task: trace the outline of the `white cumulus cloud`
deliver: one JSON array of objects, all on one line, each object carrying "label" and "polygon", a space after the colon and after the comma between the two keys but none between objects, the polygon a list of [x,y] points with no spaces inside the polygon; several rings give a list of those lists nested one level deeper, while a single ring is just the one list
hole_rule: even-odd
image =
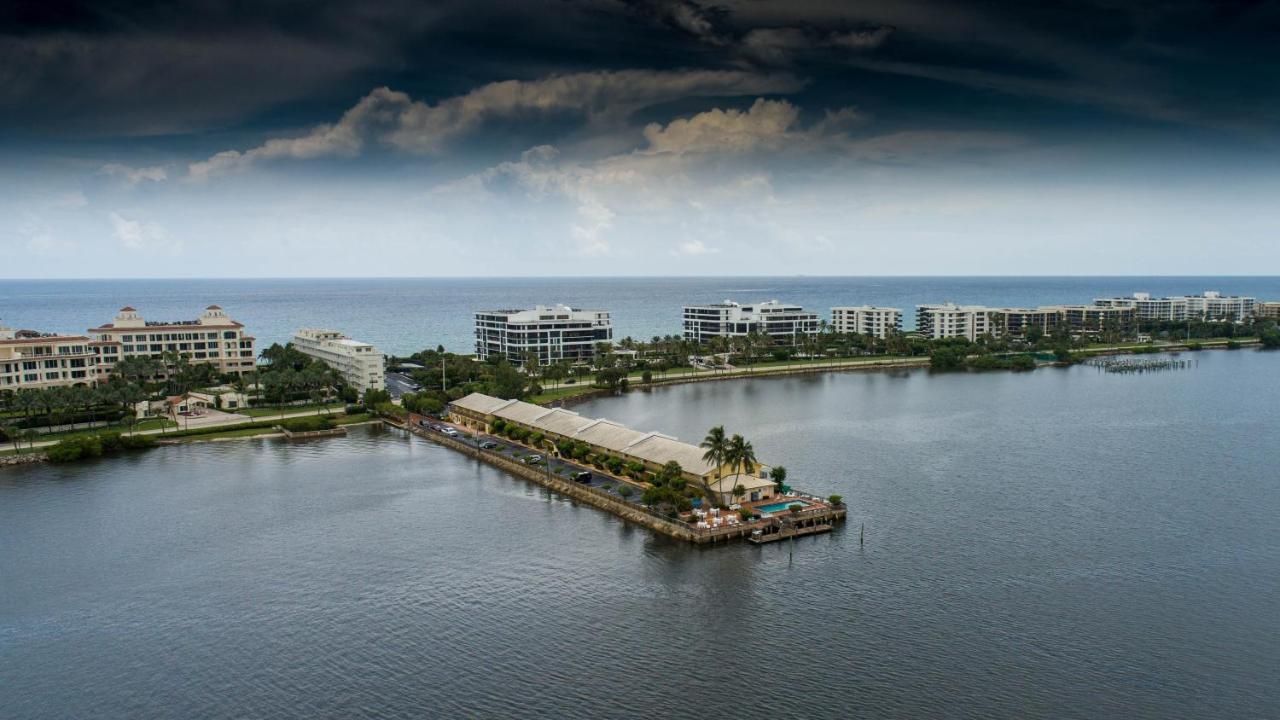
[{"label": "white cumulus cloud", "polygon": [[110,212],[109,217],[112,227],[112,237],[126,249],[138,251],[143,250],[177,252],[181,247],[181,242],[171,238],[163,227],[156,223],[128,219],[115,212]]},{"label": "white cumulus cloud", "polygon": [[803,82],[787,74],[764,74],[742,71],[671,71],[629,70],[579,73],[528,81],[513,80],[491,83],[433,104],[413,100],[405,93],[385,88],[375,89],[347,111],[337,123],[320,125],[302,136],[273,139],[248,150],[226,150],[189,166],[189,178],[202,179],[222,171],[243,168],[258,160],[357,155],[371,142],[418,154],[438,154],[452,140],[478,128],[487,120],[536,113],[573,112],[597,123],[623,120],[641,108],[686,97],[722,97],[793,92],[802,88]]},{"label": "white cumulus cloud", "polygon": [[104,165],[99,169],[99,173],[119,177],[129,184],[134,185],[144,181],[158,182],[167,179],[168,173],[164,166],[153,166],[137,168],[119,163],[109,163]]}]

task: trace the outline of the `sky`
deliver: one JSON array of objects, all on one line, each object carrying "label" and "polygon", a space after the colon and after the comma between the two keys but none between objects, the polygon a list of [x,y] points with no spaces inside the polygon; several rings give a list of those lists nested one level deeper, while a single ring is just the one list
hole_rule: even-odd
[{"label": "sky", "polygon": [[0,6],[0,278],[646,275],[1276,275],[1280,254],[1280,4],[1267,2],[1065,2],[658,0],[391,2],[18,0]]}]

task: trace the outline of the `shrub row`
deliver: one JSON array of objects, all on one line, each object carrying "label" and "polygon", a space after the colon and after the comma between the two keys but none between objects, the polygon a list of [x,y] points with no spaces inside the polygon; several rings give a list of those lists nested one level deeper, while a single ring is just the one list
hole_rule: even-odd
[{"label": "shrub row", "polygon": [[336,424],[333,418],[328,416],[309,416],[289,419],[280,423],[281,427],[290,432],[312,432],[333,429]]},{"label": "shrub row", "polygon": [[103,456],[129,450],[149,448],[155,446],[155,441],[151,436],[131,435],[123,435],[113,432],[65,439],[47,449],[47,456],[51,462],[62,463]]}]

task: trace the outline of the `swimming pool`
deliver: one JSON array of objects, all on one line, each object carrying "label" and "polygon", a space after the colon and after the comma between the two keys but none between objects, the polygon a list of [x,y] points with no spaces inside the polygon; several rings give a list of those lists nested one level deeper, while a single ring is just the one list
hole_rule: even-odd
[{"label": "swimming pool", "polygon": [[797,499],[790,499],[785,501],[757,507],[756,511],[760,512],[773,513],[783,511],[793,505],[807,506],[812,504],[808,501]]}]

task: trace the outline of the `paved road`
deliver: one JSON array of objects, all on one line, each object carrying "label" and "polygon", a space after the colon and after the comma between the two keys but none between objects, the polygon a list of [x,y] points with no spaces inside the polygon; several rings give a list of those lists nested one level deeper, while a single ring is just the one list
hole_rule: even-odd
[{"label": "paved road", "polygon": [[399,399],[403,394],[415,392],[419,389],[419,385],[411,378],[403,373],[391,372],[385,373],[385,382],[386,388],[393,399]]},{"label": "paved road", "polygon": [[[235,419],[224,422],[211,422],[200,425],[199,429],[221,428],[233,429],[238,425],[251,423],[311,416],[325,413],[325,409],[317,409],[297,412],[286,412],[282,415],[274,414],[268,416],[248,417],[244,419]],[[141,435],[161,435],[165,433],[181,432],[182,428],[168,428],[164,429],[156,428],[157,429],[141,430],[132,434]],[[60,440],[50,440],[48,441],[36,441],[33,446],[23,445],[24,449],[31,447],[38,449],[56,444]],[[341,414],[340,407],[338,412],[329,409],[329,414]]]}]

